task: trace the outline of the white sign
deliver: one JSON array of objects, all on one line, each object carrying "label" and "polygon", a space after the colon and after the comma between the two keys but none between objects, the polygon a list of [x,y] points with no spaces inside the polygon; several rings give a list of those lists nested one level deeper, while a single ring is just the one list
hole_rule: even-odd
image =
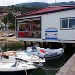
[{"label": "white sign", "polygon": [[58,39],[58,34],[57,36],[58,30],[55,28],[47,28],[45,31],[45,39]]}]

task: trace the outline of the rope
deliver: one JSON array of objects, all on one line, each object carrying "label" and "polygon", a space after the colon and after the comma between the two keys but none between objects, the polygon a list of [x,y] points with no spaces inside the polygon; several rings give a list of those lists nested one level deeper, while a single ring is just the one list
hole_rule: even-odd
[{"label": "rope", "polygon": [[17,68],[20,63],[20,61],[16,61],[19,63],[16,65]]},{"label": "rope", "polygon": [[28,75],[27,72],[26,67],[25,69],[25,65],[24,68],[26,75]]},{"label": "rope", "polygon": [[[23,66],[25,71],[26,75],[28,75],[27,72],[26,68],[25,67],[27,66]],[[18,61],[19,63],[17,64],[17,68],[19,64],[21,62],[19,61]],[[20,59],[22,57],[21,55]]]},{"label": "rope", "polygon": [[37,59],[37,61],[38,59],[40,63],[40,58],[39,58],[33,54],[31,58],[32,61],[32,58],[35,58],[33,57],[37,58]]},{"label": "rope", "polygon": [[27,72],[26,68],[25,67],[27,66],[23,66],[25,71],[25,74],[28,75]]},{"label": "rope", "polygon": [[[17,60],[15,61],[19,63],[16,65],[17,68],[18,66],[20,62],[21,61]],[[21,55],[20,59],[22,57]]]},{"label": "rope", "polygon": [[37,59],[36,62],[38,59],[40,64],[40,58],[38,56],[34,55],[32,55],[31,61],[32,59],[32,58],[36,58]]},{"label": "rope", "polygon": [[31,61],[34,56],[37,60],[35,61],[39,60],[38,63],[40,64],[37,64],[35,63],[37,67],[42,67],[44,65],[42,64],[44,63],[40,62],[41,58],[35,55],[33,55],[31,59]]}]

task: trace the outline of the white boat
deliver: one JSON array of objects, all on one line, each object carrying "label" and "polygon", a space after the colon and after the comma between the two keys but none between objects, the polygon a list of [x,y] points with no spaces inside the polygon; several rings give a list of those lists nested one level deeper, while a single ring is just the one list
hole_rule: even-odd
[{"label": "white boat", "polygon": [[36,63],[37,66],[43,66],[43,63],[45,63],[45,59],[43,58],[41,58],[36,55],[30,53],[24,50],[21,51],[16,53],[16,57],[15,58],[19,60],[22,60],[34,63]]},{"label": "white boat", "polygon": [[[0,60],[0,74],[3,73],[1,74],[6,73],[8,75],[8,72],[12,72],[11,73],[15,72],[26,71],[24,72],[28,73],[26,72],[37,68],[40,66],[43,66],[43,64],[45,61],[46,60],[38,57],[39,56],[29,54],[28,51],[26,54],[25,50],[19,51],[17,51],[15,55],[11,55],[13,54],[12,51],[3,52],[1,48],[0,49],[1,54],[0,52],[1,55]],[[10,56],[9,57],[9,55],[10,55]],[[4,59],[4,57],[5,57],[5,58]],[[28,74],[26,74],[26,75],[27,75]]]},{"label": "white boat", "polygon": [[37,68],[34,63],[20,60],[15,60],[15,57],[14,56],[10,56],[9,59],[5,59],[5,58],[0,59],[0,72],[11,72],[22,71],[27,70],[25,71]]},{"label": "white boat", "polygon": [[[24,52],[26,51],[19,51],[18,53],[17,51],[15,55],[5,57],[5,56],[0,57],[0,72],[14,72],[18,71],[29,70],[37,68],[40,66],[43,66],[43,64],[45,61],[46,60],[42,59],[35,55],[29,55],[26,53]],[[6,55],[8,55],[7,53]],[[7,52],[8,54],[8,51]],[[10,52],[10,51],[9,50],[9,52]],[[1,53],[2,55],[2,52]]]},{"label": "white boat", "polygon": [[10,37],[11,37],[15,35],[15,33],[9,33],[5,36]]},{"label": "white boat", "polygon": [[5,36],[10,37],[11,37],[15,35],[15,33],[2,33],[4,34],[0,34],[0,37],[7,37]]},{"label": "white boat", "polygon": [[48,49],[38,47],[32,48],[34,47],[29,47],[27,48],[27,52],[28,52],[32,54],[36,55],[42,58],[45,58],[45,60],[49,60],[57,58],[61,56],[61,54],[62,56],[64,52],[63,48],[56,49],[52,49],[46,48]]}]

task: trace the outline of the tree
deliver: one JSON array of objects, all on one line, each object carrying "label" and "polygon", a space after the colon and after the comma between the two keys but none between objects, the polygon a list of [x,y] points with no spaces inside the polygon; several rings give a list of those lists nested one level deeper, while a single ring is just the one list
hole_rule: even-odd
[{"label": "tree", "polygon": [[11,24],[11,26],[10,24],[8,28],[12,30],[15,30],[15,24]]},{"label": "tree", "polygon": [[15,17],[12,12],[9,12],[8,15],[8,21],[13,24],[15,24]]},{"label": "tree", "polygon": [[7,27],[6,28],[7,20],[7,15],[6,15],[3,20],[3,21],[5,25],[5,31]]},{"label": "tree", "polygon": [[5,25],[5,30],[6,28],[6,24],[9,24],[9,29],[12,29],[10,30],[15,29],[15,17],[12,12],[8,12],[8,14],[4,17],[3,21]]}]

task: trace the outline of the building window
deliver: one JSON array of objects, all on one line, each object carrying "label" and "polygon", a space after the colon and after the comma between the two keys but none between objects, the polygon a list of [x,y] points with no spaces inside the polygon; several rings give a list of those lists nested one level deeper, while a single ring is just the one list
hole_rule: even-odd
[{"label": "building window", "polygon": [[75,28],[75,19],[69,19],[69,28]]},{"label": "building window", "polygon": [[19,26],[19,31],[27,31],[31,30],[31,24],[27,23],[21,23]]},{"label": "building window", "polygon": [[65,18],[61,19],[61,29],[74,29],[75,27],[75,18]]},{"label": "building window", "polygon": [[62,28],[68,28],[68,19],[63,19],[62,22]]},{"label": "building window", "polygon": [[41,38],[41,21],[40,17],[36,18],[32,18],[26,19],[26,21],[22,22],[21,21],[18,25],[18,37],[21,38]]}]

